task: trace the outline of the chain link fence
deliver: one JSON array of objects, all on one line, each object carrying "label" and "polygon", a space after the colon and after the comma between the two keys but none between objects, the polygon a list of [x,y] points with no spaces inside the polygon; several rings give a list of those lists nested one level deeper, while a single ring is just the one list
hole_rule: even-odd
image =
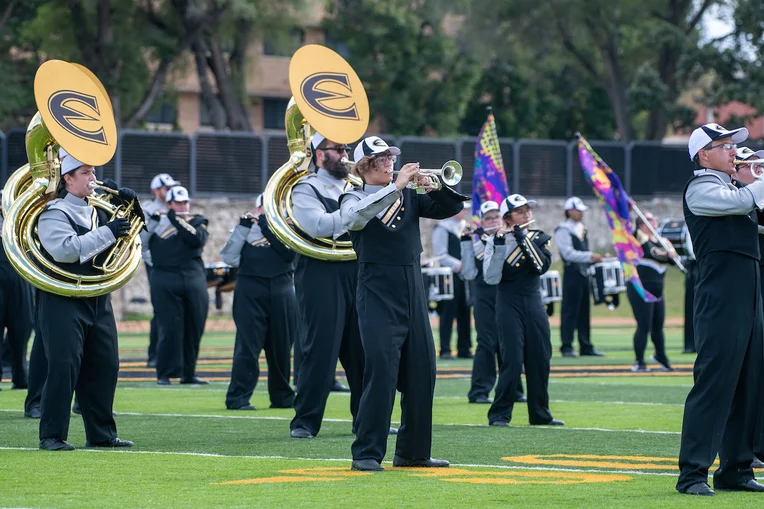
[{"label": "chain link fence", "polygon": [[[112,161],[97,171],[98,177],[114,179],[121,185],[133,188],[141,195],[149,194],[149,185],[153,176],[159,173],[168,173],[184,184],[192,195],[199,197],[226,196],[243,198],[262,192],[269,177],[290,158],[285,134],[280,132],[253,133],[199,132],[192,136],[187,134],[125,130],[120,132],[117,152]],[[511,191],[533,197],[564,197],[572,195],[586,195],[591,192],[581,170],[575,141],[515,139],[499,139],[507,181]],[[685,145],[671,145],[658,142],[641,142],[623,143],[591,140],[592,146],[617,174],[629,194],[639,198],[681,194],[693,168]],[[396,167],[418,160],[423,168],[439,169],[447,160],[455,159],[463,165],[464,175],[458,191],[470,195],[474,170],[475,137],[444,139],[406,136],[398,137],[381,134],[387,144],[399,146],[402,152]],[[23,129],[12,129],[6,133],[0,132],[0,183],[4,184],[9,174],[27,162]],[[757,150],[763,147],[762,142],[752,142],[746,145]]]}]

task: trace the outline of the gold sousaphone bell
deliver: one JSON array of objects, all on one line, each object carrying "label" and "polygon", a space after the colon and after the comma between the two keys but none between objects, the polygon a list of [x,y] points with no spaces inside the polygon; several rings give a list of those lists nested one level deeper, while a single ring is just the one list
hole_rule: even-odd
[{"label": "gold sousaphone bell", "polygon": [[29,163],[16,170],[9,178],[4,187],[2,206],[5,214],[2,230],[3,244],[11,264],[20,275],[35,287],[54,294],[76,297],[91,297],[110,293],[127,283],[141,263],[141,245],[139,233],[143,226],[143,217],[117,200],[112,202],[108,195],[88,197],[89,204],[105,211],[111,220],[120,217],[129,219],[131,226],[129,236],[118,239],[97,267],[101,273],[93,275],[79,275],[64,270],[45,255],[36,233],[37,221],[51,194],[56,191],[62,176],[58,152],[61,146],[73,157],[89,166],[101,166],[113,158],[117,143],[117,131],[111,104],[105,89],[96,76],[83,66],[58,60],[50,60],[41,65],[36,74],[34,85],[37,110],[26,131],[26,147]]}]

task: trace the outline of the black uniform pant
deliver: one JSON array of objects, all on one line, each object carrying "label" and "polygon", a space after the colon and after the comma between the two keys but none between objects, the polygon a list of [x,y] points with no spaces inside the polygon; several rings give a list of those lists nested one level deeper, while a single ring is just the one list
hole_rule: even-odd
[{"label": "black uniform pant", "polygon": [[355,301],[358,266],[356,262],[327,262],[306,258],[298,267],[299,273],[295,279],[298,303],[303,320],[302,362],[299,369],[296,395],[294,404],[295,416],[290,425],[290,429],[303,428],[315,436],[320,430],[326,404],[335,376],[338,357],[345,370],[351,391],[350,408],[354,422],[358,411],[363,381],[364,360]]},{"label": "black uniform pant", "polygon": [[181,377],[186,380],[195,376],[195,369],[199,351],[199,347],[204,330],[208,312],[208,297],[205,272],[202,268],[174,272],[154,267],[151,280],[151,294],[157,320],[159,336],[157,348],[157,378]]},{"label": "black uniform pant", "polygon": [[457,354],[460,356],[468,356],[471,352],[471,325],[470,308],[467,297],[467,285],[456,273],[453,277],[454,285],[454,298],[449,300],[442,301],[442,309],[440,315],[440,324],[439,328],[440,340],[440,354],[451,354],[451,349],[450,345],[452,334],[454,318],[457,323]]},{"label": "black uniform pant", "polygon": [[680,474],[676,489],[682,490],[698,482],[706,482],[709,469],[719,452],[720,467],[714,474],[715,487],[731,486],[754,477],[751,467],[756,417],[759,406],[762,380],[761,370],[764,354],[759,264],[757,260],[731,252],[711,252],[699,260],[695,297],[694,320],[696,342],[698,353],[694,367],[694,383],[685,404],[679,460]]},{"label": "black uniform pant", "polygon": [[289,384],[291,350],[297,330],[297,307],[291,272],[269,278],[240,275],[237,279],[233,302],[233,318],[236,325],[236,335],[231,378],[226,397],[226,408],[238,408],[249,404],[260,375],[259,362],[260,353],[264,348],[268,367],[268,390],[272,408],[287,408],[293,406],[294,392]]},{"label": "black uniform pant", "polygon": [[41,404],[42,394],[48,370],[48,364],[42,337],[37,323],[35,323],[35,335],[29,358],[28,385],[28,390],[24,405],[24,411],[28,413],[34,408],[39,408]]},{"label": "black uniform pant", "polygon": [[[627,296],[633,311],[637,326],[633,339],[636,362],[644,363],[644,355],[649,334],[655,348],[655,354],[657,358],[662,360],[666,359],[664,327],[665,315],[665,297],[657,302],[647,302],[640,297],[632,284],[627,282]],[[662,284],[660,282],[660,289],[643,281],[646,290],[656,297],[663,297]]]},{"label": "black uniform pant", "polygon": [[432,410],[436,372],[434,347],[420,267],[418,261],[416,265],[402,266],[361,263],[359,271],[357,305],[365,359],[363,393],[357,418],[357,435],[352,447],[353,460],[372,459],[381,462],[385,456],[391,416],[395,400],[396,389],[401,392],[401,425],[398,432],[395,455],[409,459],[430,459],[432,436]]},{"label": "black uniform pant", "polygon": [[41,418],[39,432],[40,439],[49,438],[67,439],[72,399],[75,389],[81,407],[87,440],[91,442],[103,442],[116,438],[116,426],[112,414],[112,410],[119,368],[117,330],[109,295],[79,299],[39,291],[37,308],[40,331],[48,364],[47,375],[41,399]]},{"label": "black uniform pant", "polygon": [[[158,329],[156,317],[156,313],[155,310],[150,321],[150,329],[149,344],[147,352],[148,361],[156,361],[156,352],[158,340]],[[151,287],[151,276],[153,267],[145,263],[145,268],[150,289]],[[152,308],[154,307],[152,298]]]},{"label": "black uniform pant", "polygon": [[591,342],[590,321],[591,310],[589,280],[587,276],[581,274],[576,267],[564,269],[563,278],[561,316],[560,332],[561,336],[561,352],[573,351],[574,332],[577,331],[581,355],[591,353],[594,349]]},{"label": "black uniform pant", "polygon": [[[12,377],[12,383],[20,387],[27,386],[26,357],[28,344],[33,328],[33,294],[31,285],[18,275],[10,264],[2,263],[0,267],[0,337],[7,328],[7,341],[5,345],[10,361]],[[2,371],[0,367],[0,378],[2,378]]]},{"label": "black uniform pant", "polygon": [[496,317],[502,362],[494,400],[488,412],[489,423],[501,420],[510,421],[515,400],[517,383],[523,364],[525,365],[529,421],[533,425],[542,425],[550,423],[553,418],[549,409],[548,383],[552,350],[548,317],[542,302],[540,292],[517,292],[510,283],[499,283],[497,292]]},{"label": "black uniform pant", "polygon": [[685,275],[684,326],[684,350],[688,352],[695,352],[696,350],[694,334],[693,319],[694,297],[695,291],[694,291],[697,274],[697,266],[696,262],[692,260],[685,261],[685,267],[687,271]]},{"label": "black uniform pant", "polygon": [[[754,454],[759,459],[764,459],[764,401],[761,400],[764,398],[764,376],[762,376],[762,391],[758,406],[757,429],[754,439]],[[761,277],[760,288],[763,298],[764,298],[764,271],[760,265],[760,275]],[[764,299],[763,301],[763,307],[764,305]]]}]

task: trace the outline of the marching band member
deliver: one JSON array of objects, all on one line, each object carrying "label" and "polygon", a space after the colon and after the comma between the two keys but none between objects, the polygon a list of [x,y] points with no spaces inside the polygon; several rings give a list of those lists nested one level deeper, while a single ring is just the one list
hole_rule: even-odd
[{"label": "marching band member", "polygon": [[548,249],[550,236],[539,230],[529,230],[524,227],[532,222],[532,209],[537,202],[514,193],[501,202],[500,214],[505,227],[489,238],[486,244],[483,260],[483,272],[486,283],[498,286],[496,305],[500,347],[502,363],[494,401],[488,413],[489,426],[509,426],[515,401],[516,385],[523,365],[525,366],[529,420],[531,425],[565,425],[562,421],[553,418],[549,408],[548,383],[552,350],[548,318],[542,301],[540,289],[540,276],[548,270],[551,263],[551,254]]},{"label": "marching band member", "polygon": [[457,357],[462,358],[472,358],[471,347],[471,314],[468,299],[468,285],[461,276],[462,267],[460,237],[468,212],[469,203],[463,203],[463,209],[455,216],[439,222],[432,231],[432,246],[434,254],[442,266],[451,268],[454,274],[453,281],[454,298],[443,302],[440,317],[439,333],[440,339],[440,359],[453,359],[450,346],[454,319],[457,323]]},{"label": "marching band member", "polygon": [[293,406],[294,392],[289,384],[291,348],[297,333],[297,306],[293,281],[295,253],[282,244],[270,230],[262,205],[262,194],[257,199],[254,213],[247,213],[242,216],[227,242],[221,250],[221,260],[230,266],[239,267],[233,301],[233,318],[236,325],[236,337],[231,378],[226,397],[226,408],[233,410],[255,410],[250,400],[259,378],[259,354],[264,348],[268,366],[268,390],[272,408],[289,408]]},{"label": "marching band member", "polygon": [[[33,326],[33,295],[32,286],[18,274],[9,261],[0,238],[0,340],[5,330],[8,330],[4,345],[9,355],[11,367],[11,380],[13,389],[26,389],[28,385],[26,367],[25,367],[27,348]],[[2,209],[0,207],[0,228],[2,227],[3,221]],[[2,373],[0,368],[0,380],[2,377]]]},{"label": "marching band member", "polygon": [[579,197],[570,197],[564,204],[566,220],[555,229],[554,240],[559,249],[564,266],[562,286],[562,305],[560,330],[562,346],[560,351],[564,357],[576,357],[573,347],[574,333],[577,329],[581,356],[603,356],[604,354],[595,349],[591,342],[590,316],[591,312],[589,281],[587,270],[590,264],[601,262],[603,257],[589,250],[585,226],[582,222],[583,214],[588,208]]},{"label": "marching band member", "polygon": [[350,234],[359,263],[357,301],[360,328],[365,357],[363,392],[356,420],[357,432],[352,448],[352,470],[379,471],[386,452],[388,432],[397,388],[401,393],[402,414],[393,466],[447,467],[449,462],[431,458],[433,396],[435,381],[435,353],[420,265],[421,243],[419,217],[441,219],[454,215],[463,209],[460,196],[444,186],[443,190],[420,194],[405,186],[418,177],[419,163],[404,164],[396,180],[392,182],[394,161],[401,151],[377,137],[364,138],[355,150],[356,172],[364,181],[364,188],[350,191],[341,198],[341,217]]},{"label": "marching band member", "polygon": [[749,133],[745,127],[729,131],[717,124],[708,124],[693,130],[688,143],[689,155],[697,166],[684,191],[683,209],[698,265],[698,278],[695,288],[695,339],[698,353],[694,366],[694,383],[685,403],[679,459],[680,473],[676,488],[680,493],[709,496],[715,494],[708,484],[708,471],[718,453],[721,467],[714,472],[714,485],[716,489],[764,492],[764,485],[757,483],[751,467],[757,414],[761,399],[761,360],[764,356],[762,321],[762,302],[759,260],[758,226],[752,215],[755,208],[764,208],[764,181],[757,181],[739,190],[731,184],[737,143],[745,141]]},{"label": "marching band member", "polygon": [[[472,403],[489,404],[493,401],[488,397],[496,382],[497,365],[501,370],[501,359],[499,348],[498,331],[496,325],[496,285],[490,285],[485,282],[482,269],[485,244],[490,236],[501,227],[500,205],[494,201],[486,201],[480,206],[481,227],[474,232],[468,229],[461,237],[461,275],[468,281],[475,281],[474,289],[475,301],[474,310],[477,335],[477,345],[474,357],[470,388],[467,399]],[[525,402],[520,375],[518,379],[516,402]]]},{"label": "marching band member", "polygon": [[149,241],[143,248],[150,250],[153,266],[151,280],[151,297],[155,307],[158,328],[157,361],[157,385],[171,385],[170,378],[180,376],[180,384],[204,384],[209,383],[195,375],[195,370],[201,341],[207,317],[209,304],[205,271],[202,259],[202,251],[208,239],[207,219],[200,215],[189,215],[190,199],[186,188],[174,185],[167,194],[168,214],[152,215],[148,221]]},{"label": "marching band member", "polygon": [[[171,187],[182,184],[168,174],[163,173],[155,176],[152,180],[150,186],[153,197],[153,199],[147,203],[142,205],[143,210],[146,217],[156,214],[167,213],[166,197],[168,192]],[[158,335],[158,330],[156,322],[155,311],[150,322],[150,330],[147,367],[156,368],[156,350]],[[151,252],[149,249],[143,249],[142,254],[146,271],[149,287],[151,286],[151,271],[152,267]],[[143,243],[147,245],[151,235],[145,230],[141,232],[141,239]]]},{"label": "marching band member", "polygon": [[[350,408],[354,423],[360,401],[363,376],[363,349],[361,344],[355,300],[358,265],[356,261],[333,262],[302,255],[298,257],[295,275],[295,287],[304,329],[301,335],[301,356],[294,407],[296,414],[290,424],[290,437],[295,438],[313,438],[319,433],[328,396],[334,381],[338,357],[345,370],[350,388]],[[344,240],[348,237],[340,216],[339,199],[345,190],[348,168],[339,161],[346,156],[349,147],[330,141],[317,132],[312,138],[313,158],[317,171],[301,180],[293,189],[292,197],[294,218],[307,234],[313,237],[325,237]]]},{"label": "marching band member", "polygon": [[[660,365],[662,371],[674,371],[666,354],[664,333],[665,307],[664,282],[667,265],[678,256],[668,240],[664,242],[670,249],[666,251],[641,218],[637,218],[635,226],[635,237],[643,249],[644,257],[638,261],[637,268],[639,278],[645,289],[660,300],[656,302],[646,302],[637,292],[630,281],[627,285],[627,296],[633,311],[637,326],[633,339],[633,343],[636,359],[632,372],[649,372],[644,360],[644,355],[648,333],[655,347],[655,354],[651,356],[651,360]],[[643,214],[655,231],[658,227],[658,223],[650,212]]]},{"label": "marching band member", "polygon": [[[74,446],[66,442],[70,418],[70,407],[75,389],[81,406],[88,447],[133,447],[132,442],[117,438],[116,427],[112,414],[119,365],[116,324],[109,295],[81,298],[63,296],[39,290],[37,306],[38,325],[48,362],[47,375],[41,399],[40,448],[48,450],[73,450]],[[84,275],[96,273],[92,265],[95,259],[115,243],[117,238],[129,235],[130,225],[128,219],[120,218],[108,222],[104,212],[89,205],[86,198],[94,192],[88,185],[96,181],[94,170],[60,149],[62,179],[56,197],[46,205],[38,220],[39,240],[47,256],[67,271]],[[124,201],[137,200],[136,194],[128,188],[119,188],[119,197]]]}]

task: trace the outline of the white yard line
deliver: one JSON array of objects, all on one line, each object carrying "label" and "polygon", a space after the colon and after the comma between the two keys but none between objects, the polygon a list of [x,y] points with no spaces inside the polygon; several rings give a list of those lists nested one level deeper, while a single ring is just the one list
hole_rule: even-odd
[{"label": "white yard line", "polygon": [[[79,451],[91,453],[143,454],[160,455],[171,455],[238,459],[271,460],[275,459],[280,460],[323,462],[351,462],[351,458],[312,458],[277,456],[230,455],[214,453],[179,452],[167,451],[153,451],[101,449],[78,449]],[[454,463],[450,466],[464,468],[485,468],[511,470],[524,470],[582,473],[599,473],[668,476],[676,476],[676,473],[664,472],[649,472],[633,470],[606,470],[526,466],[518,465],[463,464]],[[39,449],[15,447],[0,447],[0,450],[23,451],[36,451]],[[383,461],[384,464],[391,464],[391,461]]]}]

